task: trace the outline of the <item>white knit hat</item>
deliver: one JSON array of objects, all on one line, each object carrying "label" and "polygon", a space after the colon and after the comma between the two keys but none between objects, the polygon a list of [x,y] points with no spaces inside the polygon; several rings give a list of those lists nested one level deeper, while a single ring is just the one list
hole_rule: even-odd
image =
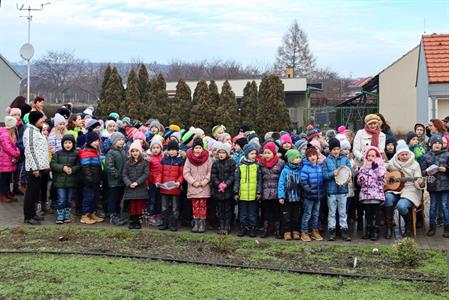
[{"label": "white knit hat", "polygon": [[66,120],[61,114],[57,113],[56,113],[53,120],[54,126],[56,126],[62,123],[65,123],[66,121]]},{"label": "white knit hat", "polygon": [[412,153],[409,148],[407,144],[406,145],[406,141],[401,139],[402,140],[398,140],[396,148],[396,155],[400,154],[398,153],[407,152]]},{"label": "white knit hat", "polygon": [[214,146],[218,153],[218,151],[225,151],[228,155],[229,157],[231,150],[231,148],[229,144],[228,143],[216,142]]},{"label": "white knit hat", "polygon": [[8,128],[13,128],[15,127],[17,123],[17,119],[14,117],[10,116],[6,116],[5,119],[5,127]]},{"label": "white knit hat", "polygon": [[151,139],[150,148],[152,148],[152,146],[156,144],[160,146],[162,150],[163,146],[163,137],[159,135],[156,135]]}]

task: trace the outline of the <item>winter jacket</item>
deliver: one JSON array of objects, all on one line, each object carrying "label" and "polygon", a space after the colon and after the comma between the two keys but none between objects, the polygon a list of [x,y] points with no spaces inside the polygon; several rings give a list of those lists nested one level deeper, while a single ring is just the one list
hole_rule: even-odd
[{"label": "winter jacket", "polygon": [[237,167],[240,163],[240,162],[244,156],[244,152],[242,151],[238,152],[234,152],[233,154],[233,158],[236,164]]},{"label": "winter jacket", "polygon": [[[213,198],[219,201],[222,201],[232,199],[233,195],[234,179],[236,166],[235,162],[232,157],[224,160],[218,160],[214,161],[212,166],[211,173],[211,185]],[[218,185],[223,181],[227,186],[223,192],[219,192]]]},{"label": "winter jacket", "polygon": [[[20,156],[20,149],[16,146],[16,142],[9,137],[8,129],[4,128],[0,128],[0,172],[13,172],[16,170],[17,162]],[[14,163],[13,160],[17,160]]]},{"label": "winter jacket", "polygon": [[349,160],[345,155],[341,155],[337,158],[330,154],[326,159],[323,164],[323,172],[327,194],[330,195],[343,194],[347,194],[349,189],[348,188],[348,184],[341,186],[337,185],[335,179],[334,173],[339,167],[345,166],[352,170],[351,164]]},{"label": "winter jacket", "polygon": [[[160,174],[157,174],[156,179],[156,183],[163,183],[171,181],[178,182],[182,185],[183,181],[184,181],[183,174],[184,159],[178,156],[176,157],[172,157],[166,154],[161,161],[161,170]],[[161,194],[174,195],[181,195],[181,189],[177,188],[169,190],[163,189],[161,187],[160,192]]]},{"label": "winter jacket", "polygon": [[24,133],[23,140],[24,145],[25,149],[25,170],[27,171],[50,170],[50,165],[49,158],[50,156],[48,143],[45,137],[41,132],[40,129],[31,124],[29,124]]},{"label": "winter jacket", "polygon": [[321,165],[317,164],[313,165],[306,159],[303,164],[301,171],[301,183],[304,193],[304,198],[308,200],[319,201],[323,197],[324,193],[324,183],[323,170]]},{"label": "winter jacket", "polygon": [[[187,198],[191,199],[202,198],[210,198],[211,194],[210,188],[209,184],[211,176],[212,161],[209,157],[204,163],[198,166],[193,164],[187,159],[184,166],[183,173],[184,178],[188,184],[187,194]],[[202,187],[194,187],[193,183],[197,181],[206,183],[206,185]]]},{"label": "winter jacket", "polygon": [[161,155],[153,156],[155,155],[150,155],[148,156],[148,160],[149,176],[147,180],[147,185],[154,184],[156,181],[157,175],[161,173],[162,168],[161,167],[161,161],[163,157],[162,153],[159,154]]},{"label": "winter jacket", "polygon": [[285,163],[282,159],[278,159],[278,162],[271,168],[262,165],[260,166],[262,175],[263,197],[264,200],[269,200],[278,199],[278,185],[280,176],[285,164]]},{"label": "winter jacket", "polygon": [[79,151],[79,156],[81,168],[82,178],[84,185],[92,186],[99,185],[101,181],[102,177],[102,172],[101,165],[100,154],[98,150],[88,146]]},{"label": "winter jacket", "polygon": [[[387,170],[391,171],[396,170],[400,171],[407,177],[422,177],[421,169],[418,163],[415,159],[413,153],[411,153],[411,157],[407,162],[403,163],[398,160],[396,155],[391,159],[387,166]],[[413,181],[408,181],[404,183],[404,188],[400,191],[392,193],[396,194],[400,194],[401,197],[410,200],[417,208],[421,203],[421,199],[422,193],[417,184]]]},{"label": "winter jacket", "polygon": [[239,194],[239,199],[245,201],[252,201],[256,200],[257,194],[262,194],[262,177],[260,167],[257,162],[251,162],[244,158],[240,161],[240,165],[236,169],[235,173],[234,192]]},{"label": "winter jacket", "polygon": [[426,169],[434,164],[438,166],[446,167],[446,172],[442,173],[443,172],[438,172],[434,174],[435,180],[427,183],[427,188],[429,192],[449,191],[449,152],[444,150],[436,152],[431,151],[426,154],[421,161],[421,166],[422,174],[427,176]]},{"label": "winter jacket", "polygon": [[[54,187],[59,188],[76,188],[78,180],[78,172],[80,171],[80,167],[78,153],[74,148],[72,151],[67,151],[63,149],[55,153],[51,161],[51,168],[53,175],[53,183]],[[66,174],[63,170],[64,166],[72,167],[72,174]]]},{"label": "winter jacket", "polygon": [[127,159],[126,155],[123,149],[111,146],[106,153],[106,157],[105,161],[106,165],[106,170],[108,186],[111,187],[115,187],[124,186],[123,179],[123,169],[126,163]]},{"label": "winter jacket", "polygon": [[49,143],[51,153],[53,154],[57,152],[62,150],[62,148],[61,141],[64,134],[61,134],[59,138],[56,135],[55,130],[57,129],[53,129],[50,133],[48,137],[48,145]]},{"label": "winter jacket", "polygon": [[[142,159],[136,163],[130,164],[127,161],[123,169],[123,181],[126,187],[125,188],[123,199],[126,200],[148,200],[148,193],[145,183],[148,177],[148,167],[147,162],[143,159]],[[138,184],[135,188],[131,188],[130,185],[135,182]]]},{"label": "winter jacket", "polygon": [[426,153],[426,149],[420,145],[418,143],[418,145],[413,147],[409,146],[410,151],[412,151],[414,153],[415,157],[416,160],[420,163],[423,157]]},{"label": "winter jacket", "polygon": [[283,199],[288,202],[299,202],[301,195],[301,172],[302,164],[297,164],[287,163],[284,167],[280,175],[278,183],[278,198]]},{"label": "winter jacket", "polygon": [[[360,129],[356,134],[353,144],[353,153],[357,162],[359,166],[363,166],[363,157],[367,147],[371,146],[371,141],[372,135],[365,131],[365,129]],[[382,152],[384,151],[385,147],[386,137],[384,133],[380,132],[379,135],[379,141],[377,149],[378,148]]]},{"label": "winter jacket", "polygon": [[384,185],[384,178],[386,171],[384,164],[379,164],[377,168],[373,170],[371,166],[364,166],[358,171],[357,181],[361,188],[359,195],[359,201],[363,202],[369,200],[378,200],[382,202],[385,200]]}]

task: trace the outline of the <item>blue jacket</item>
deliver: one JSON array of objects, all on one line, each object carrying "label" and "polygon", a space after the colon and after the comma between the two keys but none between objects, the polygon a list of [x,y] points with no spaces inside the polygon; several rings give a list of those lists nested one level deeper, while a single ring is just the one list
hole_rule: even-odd
[{"label": "blue jacket", "polygon": [[348,158],[344,155],[340,155],[337,160],[333,155],[330,154],[323,163],[323,173],[326,185],[326,191],[328,195],[344,194],[348,194],[348,185],[342,186],[338,186],[335,181],[334,173],[339,167],[343,166],[347,166],[352,170],[351,165]]},{"label": "blue jacket", "polygon": [[317,164],[313,165],[306,159],[303,164],[301,171],[301,182],[303,190],[304,199],[315,201],[319,201],[324,194],[324,183],[323,170],[321,165]]},{"label": "blue jacket", "polygon": [[300,189],[301,182],[300,180],[301,176],[301,164],[297,164],[287,163],[284,167],[279,178],[278,187],[278,198],[283,199],[288,202],[300,202],[300,195],[301,187]]}]

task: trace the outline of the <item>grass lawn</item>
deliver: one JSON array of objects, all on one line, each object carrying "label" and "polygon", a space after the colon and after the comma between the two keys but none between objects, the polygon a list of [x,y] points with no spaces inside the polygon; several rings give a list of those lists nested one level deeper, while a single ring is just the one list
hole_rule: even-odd
[{"label": "grass lawn", "polygon": [[356,280],[265,271],[243,270],[175,264],[117,258],[81,257],[82,256],[15,255],[0,255],[0,299],[156,299],[325,299],[427,299],[449,299],[449,292],[443,286],[434,284],[386,280]]}]

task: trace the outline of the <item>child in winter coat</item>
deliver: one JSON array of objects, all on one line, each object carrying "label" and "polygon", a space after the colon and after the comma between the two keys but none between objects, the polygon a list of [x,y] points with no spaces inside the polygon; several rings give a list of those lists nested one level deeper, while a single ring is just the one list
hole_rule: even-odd
[{"label": "child in winter coat", "polygon": [[102,170],[101,166],[100,153],[98,149],[99,145],[99,136],[96,132],[92,131],[86,134],[86,147],[79,151],[79,156],[81,167],[81,171],[83,182],[83,195],[81,223],[90,225],[95,223],[104,221],[104,219],[99,217],[95,214],[100,191],[100,187],[102,176]]},{"label": "child in winter coat", "polygon": [[152,225],[157,226],[161,225],[161,199],[159,189],[155,185],[157,176],[161,176],[161,161],[163,157],[163,152],[162,137],[157,135],[152,138],[150,145],[150,152],[148,158],[149,176],[147,182],[148,189],[149,195],[149,214],[150,212],[149,223]]},{"label": "child in winter coat", "polygon": [[[283,160],[277,155],[276,146],[274,142],[267,142],[263,148],[263,155],[258,160],[261,167],[263,187],[263,207],[265,220],[264,221],[264,230],[262,236],[264,238],[268,236],[270,224],[275,226],[275,234],[277,238],[280,238],[280,207],[278,195],[278,185],[280,176],[285,164]],[[298,236],[299,238],[299,231]]]},{"label": "child in winter coat", "polygon": [[394,155],[395,154],[397,141],[396,140],[394,137],[390,137],[386,139],[385,148],[385,154],[389,162],[393,157]]},{"label": "child in winter coat", "polygon": [[406,137],[406,141],[408,145],[411,152],[415,154],[415,158],[419,163],[425,154],[426,153],[426,149],[422,146],[419,144],[419,140],[417,134],[414,132],[410,131],[407,135]]},{"label": "child in winter coat", "polygon": [[237,236],[243,236],[249,232],[249,237],[256,237],[255,229],[258,211],[258,201],[261,197],[262,189],[262,180],[261,171],[256,159],[257,155],[256,147],[251,143],[249,143],[244,146],[243,151],[245,155],[241,160],[239,165],[236,169],[235,174],[235,179],[234,188],[235,198],[239,203],[239,207],[240,229]]},{"label": "child in winter coat", "polygon": [[[301,227],[301,241],[309,242],[313,239],[321,242],[323,239],[318,230],[318,222],[320,207],[320,201],[324,194],[324,182],[322,166],[318,162],[318,150],[312,146],[307,148],[306,153],[306,157],[307,157],[301,170],[301,182],[304,193],[304,212]],[[309,222],[311,219],[312,231],[310,236],[309,234]]]},{"label": "child in winter coat", "polygon": [[285,155],[287,159],[287,162],[280,175],[278,183],[278,194],[280,207],[280,211],[282,216],[282,229],[284,240],[289,240],[293,239],[298,240],[300,239],[299,228],[299,222],[301,187],[300,176],[301,178],[301,154],[297,149],[292,149],[287,151]]},{"label": "child in winter coat", "polygon": [[201,138],[195,138],[193,144],[193,148],[188,150],[186,154],[187,156],[183,171],[184,180],[188,183],[187,198],[192,201],[193,223],[192,232],[205,232],[206,228],[207,201],[210,196],[210,187],[209,185],[211,174],[212,161],[207,150],[204,149],[203,142]]},{"label": "child in winter coat", "polygon": [[419,143],[419,145],[426,149],[428,149],[428,138],[426,135],[426,127],[423,125],[425,124],[417,123],[414,127],[414,131],[418,137]]},{"label": "child in winter coat", "polygon": [[[430,139],[431,150],[422,158],[421,169],[423,174],[436,177],[434,181],[428,181],[427,188],[430,194],[430,204],[429,227],[427,234],[429,236],[435,236],[438,207],[442,207],[444,220],[444,233],[442,237],[449,238],[449,152],[443,149],[443,141],[439,135],[432,135]],[[427,169],[433,165],[439,166],[436,172],[428,172]]]},{"label": "child in winter coat", "polygon": [[228,144],[220,143],[216,143],[215,147],[217,150],[218,159],[214,161],[211,171],[211,181],[212,195],[217,204],[217,214],[219,221],[219,228],[217,233],[226,235],[229,234],[231,227],[232,216],[234,204],[233,192],[235,169],[235,162],[230,155],[231,148]]},{"label": "child in winter coat", "polygon": [[239,134],[233,138],[234,150],[233,154],[233,158],[237,166],[239,165],[241,160],[244,156],[244,152],[243,150],[244,146],[248,143],[248,141],[245,135],[241,134]]},{"label": "child in winter coat", "polygon": [[177,222],[179,215],[179,198],[181,194],[181,190],[180,187],[184,180],[183,173],[184,159],[178,156],[179,152],[179,147],[178,143],[174,141],[170,141],[167,146],[167,154],[161,159],[161,171],[156,178],[156,186],[170,182],[175,184],[175,188],[160,188],[162,216],[162,223],[159,227],[160,230],[167,230],[169,227],[171,231],[177,231]]},{"label": "child in winter coat", "polygon": [[77,178],[80,168],[78,154],[76,150],[76,143],[74,137],[69,134],[63,136],[61,141],[63,149],[57,152],[56,152],[52,159],[50,164],[53,175],[53,186],[55,187],[57,194],[56,217],[56,224],[70,223],[71,205],[71,200],[74,189],[77,187]]},{"label": "child in winter coat", "polygon": [[119,132],[114,132],[108,137],[109,145],[106,155],[106,171],[108,186],[108,211],[110,215],[110,223],[117,226],[124,225],[125,221],[120,218],[121,212],[121,200],[122,200],[125,187],[123,180],[123,169],[126,163],[127,159],[126,153],[123,149],[125,142],[125,136]]},{"label": "child in winter coat", "polygon": [[362,239],[370,239],[374,241],[379,240],[380,212],[381,204],[385,201],[384,188],[384,178],[386,171],[381,154],[377,147],[369,146],[366,150],[364,156],[364,164],[360,169],[358,174],[357,181],[361,188],[359,196],[359,201],[363,203],[365,214],[365,231]]},{"label": "child in winter coat", "polygon": [[346,209],[347,205],[348,184],[341,186],[336,183],[335,177],[339,168],[345,166],[351,170],[351,181],[352,179],[352,168],[348,158],[340,153],[340,141],[334,137],[329,140],[329,147],[330,153],[323,164],[323,172],[326,185],[328,212],[328,224],[329,240],[334,242],[336,234],[336,214],[338,208],[339,218],[339,223],[341,231],[341,236],[343,240],[347,241],[351,240],[348,229]]},{"label": "child in winter coat", "polygon": [[148,193],[146,189],[146,181],[148,177],[148,166],[142,155],[143,150],[140,141],[134,141],[129,148],[129,158],[123,169],[123,181],[125,185],[125,189],[123,197],[124,201],[130,201],[129,205],[130,207],[130,220],[128,228],[131,229],[141,229],[140,219],[144,207],[144,203],[148,201]]},{"label": "child in winter coat", "polygon": [[53,154],[57,152],[58,151],[62,150],[62,139],[66,132],[66,120],[61,114],[57,113],[54,118],[53,120],[54,126],[50,132],[48,137],[48,141],[50,148],[51,153]]},{"label": "child in winter coat", "polygon": [[10,185],[12,177],[13,172],[15,172],[17,167],[17,163],[20,157],[20,151],[16,144],[16,136],[15,132],[17,121],[14,117],[10,116],[5,116],[5,127],[0,128],[0,202],[11,202],[17,200],[10,191]]}]

